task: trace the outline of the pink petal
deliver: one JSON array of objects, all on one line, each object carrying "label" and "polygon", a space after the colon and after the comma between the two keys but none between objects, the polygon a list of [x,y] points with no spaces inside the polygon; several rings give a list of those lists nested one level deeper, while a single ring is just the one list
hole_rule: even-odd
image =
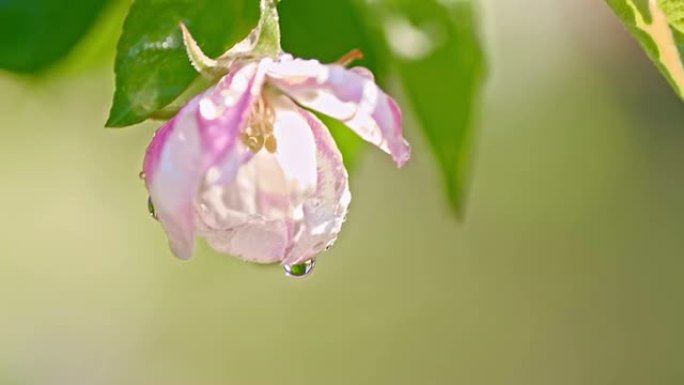
[{"label": "pink petal", "polygon": [[335,240],[345,216],[350,199],[346,171],[342,163],[342,158],[326,128],[312,115],[300,109],[287,97],[270,95],[268,101],[275,111],[274,135],[277,141],[277,150],[274,155],[263,149],[238,170],[236,178],[228,184],[221,185],[205,183],[197,209],[200,232],[214,249],[227,254],[236,255],[248,261],[262,263],[302,261],[314,257]]},{"label": "pink petal", "polygon": [[277,140],[278,146],[278,151],[274,154],[289,184],[289,192],[294,205],[300,205],[305,196],[315,191],[317,183],[317,162],[315,137],[308,123],[299,112],[297,107],[290,98],[282,95],[270,95],[269,100],[275,111],[276,119],[274,126],[274,134]]},{"label": "pink petal", "polygon": [[343,122],[364,139],[390,154],[400,168],[410,159],[410,146],[403,137],[402,128],[402,115],[397,103],[377,86],[368,70],[359,68],[349,69],[337,64],[324,65],[314,60],[293,59],[295,60],[284,60],[273,65],[268,71],[269,81],[288,94],[303,106],[319,111]]},{"label": "pink petal", "polygon": [[201,159],[201,147],[198,132],[198,127],[194,112],[200,99],[195,99],[180,111],[178,115],[161,127],[155,135],[147,151],[144,163],[144,172],[146,176],[146,183],[157,217],[167,233],[172,251],[177,257],[185,259],[190,257],[194,248],[194,228],[191,202],[195,187],[200,178],[199,164]]},{"label": "pink petal", "polygon": [[203,160],[203,167],[207,168],[221,163],[225,165],[224,159],[227,154],[235,148],[236,143],[241,141],[240,136],[251,114],[252,107],[261,94],[264,82],[265,71],[272,63],[271,59],[265,59],[257,64],[252,63],[232,72],[221,80],[212,92],[208,93],[199,103],[199,108],[197,112],[197,118],[199,122],[204,155]]},{"label": "pink petal", "polygon": [[289,232],[286,223],[281,220],[265,220],[261,218],[253,218],[245,221],[243,225],[221,231],[214,229],[201,232],[209,245],[215,250],[222,253],[239,257],[246,261],[265,264],[279,262],[282,258],[289,241]]},{"label": "pink petal", "polygon": [[277,151],[273,155],[263,148],[237,171],[237,176],[229,183],[217,184],[205,183],[197,210],[200,231],[211,247],[220,252],[237,256],[250,262],[269,263],[282,261],[291,245],[296,221],[302,219],[302,205],[307,196],[314,192],[316,187],[316,151],[312,132],[291,101],[283,96],[275,96],[267,100],[275,113],[274,135],[277,141]]},{"label": "pink petal", "polygon": [[303,109],[295,107],[305,120],[313,135],[316,147],[317,179],[316,190],[303,203],[302,208],[303,218],[295,224],[295,239],[287,257],[282,263],[286,264],[301,263],[316,256],[330,247],[335,241],[346,218],[351,198],[348,183],[348,175],[343,163],[341,154],[328,130],[321,121],[311,113]]},{"label": "pink petal", "polygon": [[216,251],[240,257],[245,260],[260,263],[270,263],[280,261],[283,257],[290,238],[289,221],[292,210],[288,194],[286,179],[275,157],[265,151],[261,151],[239,169],[235,178],[229,183],[222,185],[207,183],[203,187],[196,210],[200,233]]},{"label": "pink petal", "polygon": [[251,108],[261,89],[265,66],[253,64],[238,69],[222,79],[217,85],[191,101],[174,118],[159,129],[147,150],[143,167],[146,177],[146,184],[158,218],[168,236],[173,253],[180,258],[187,259],[193,254],[196,229],[194,221],[194,200],[207,170],[220,162],[226,166],[222,170],[225,179],[231,179],[241,163],[248,159],[243,152],[238,150],[239,136],[247,122]]}]

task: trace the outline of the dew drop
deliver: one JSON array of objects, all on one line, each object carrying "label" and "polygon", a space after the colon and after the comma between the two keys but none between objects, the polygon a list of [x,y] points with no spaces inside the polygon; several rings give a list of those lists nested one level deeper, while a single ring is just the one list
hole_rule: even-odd
[{"label": "dew drop", "polygon": [[147,203],[148,211],[151,217],[155,219],[159,219],[157,217],[155,208],[153,203],[151,197],[148,197]]},{"label": "dew drop", "polygon": [[146,176],[145,172],[144,171],[140,171],[138,175],[139,179],[144,180],[145,180]]},{"label": "dew drop", "polygon": [[286,275],[290,277],[297,278],[304,278],[311,274],[315,266],[315,259],[312,258],[304,262],[297,264],[286,264],[283,266]]}]

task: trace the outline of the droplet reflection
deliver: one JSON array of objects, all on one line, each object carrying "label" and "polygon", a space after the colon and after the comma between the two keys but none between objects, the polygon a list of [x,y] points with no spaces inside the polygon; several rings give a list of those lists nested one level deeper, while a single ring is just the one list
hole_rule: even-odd
[{"label": "droplet reflection", "polygon": [[297,264],[286,264],[283,266],[286,275],[290,277],[297,278],[304,278],[311,274],[315,266],[315,259],[312,258],[304,262]]},{"label": "droplet reflection", "polygon": [[156,211],[153,203],[151,199],[151,197],[148,197],[147,203],[148,211],[149,213],[152,218],[157,219]]}]

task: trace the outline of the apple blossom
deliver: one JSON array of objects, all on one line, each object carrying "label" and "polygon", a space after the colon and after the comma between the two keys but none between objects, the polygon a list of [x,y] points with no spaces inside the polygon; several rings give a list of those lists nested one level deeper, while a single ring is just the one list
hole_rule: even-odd
[{"label": "apple blossom", "polygon": [[146,152],[143,170],[155,216],[167,233],[173,253],[181,258],[189,258],[193,253],[196,235],[203,237],[212,248],[221,253],[238,256],[252,263],[282,263],[289,275],[304,275],[313,268],[314,258],[334,243],[345,220],[351,199],[347,174],[340,152],[327,128],[311,111],[316,111],[341,121],[361,137],[389,154],[398,166],[403,166],[410,158],[410,148],[402,133],[402,115],[397,103],[377,86],[369,70],[359,67],[349,69],[341,64],[323,64],[318,61],[295,58],[278,50],[265,55],[256,48],[264,25],[263,18],[259,28],[225,55],[215,60],[206,58],[183,26],[185,42],[193,64],[202,72],[219,73],[220,78],[216,84],[190,101],[170,120],[157,131]]}]

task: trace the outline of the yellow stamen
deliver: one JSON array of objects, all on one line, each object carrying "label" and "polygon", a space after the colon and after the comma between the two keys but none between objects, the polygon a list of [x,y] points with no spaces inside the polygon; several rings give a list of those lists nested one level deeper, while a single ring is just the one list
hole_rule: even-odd
[{"label": "yellow stamen", "polygon": [[260,98],[255,104],[249,120],[249,125],[242,134],[242,141],[252,152],[256,153],[265,147],[268,152],[273,153],[277,151],[277,142],[273,132],[273,126],[275,122],[275,113],[264,98]]},{"label": "yellow stamen", "polygon": [[264,144],[264,140],[263,136],[259,135],[251,135],[243,132],[242,139],[243,142],[252,152],[256,153],[261,150]]},{"label": "yellow stamen", "polygon": [[264,146],[266,150],[270,153],[275,153],[277,150],[277,143],[276,139],[274,135],[270,135],[265,138]]}]

